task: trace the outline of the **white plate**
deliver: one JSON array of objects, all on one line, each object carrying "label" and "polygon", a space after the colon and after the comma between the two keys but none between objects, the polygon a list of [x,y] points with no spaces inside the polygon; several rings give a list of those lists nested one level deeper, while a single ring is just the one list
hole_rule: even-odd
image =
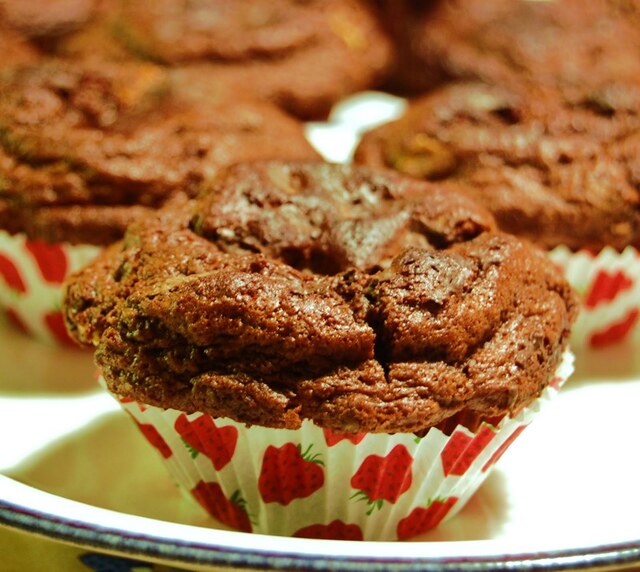
[{"label": "white plate", "polygon": [[[637,411],[640,400],[640,355],[635,344],[577,357],[576,372],[555,402],[542,413],[509,450],[477,494],[455,518],[413,542],[365,543],[281,538],[222,530],[188,499],[182,497],[157,458],[113,400],[97,387],[90,353],[47,347],[0,324],[0,524],[85,547],[196,569],[203,566],[335,570],[557,570],[636,566],[640,564],[640,471],[637,460],[639,431]],[[397,114],[404,102],[387,96],[369,95],[338,107],[329,123],[308,125],[309,138],[332,160],[347,160],[359,133],[368,125]],[[382,113],[371,115],[371,100]]]},{"label": "white plate", "polygon": [[577,356],[577,371],[554,402],[539,416],[501,460],[485,484],[458,516],[415,542],[381,543],[334,542],[251,535],[219,529],[196,505],[180,495],[155,454],[111,398],[95,386],[91,355],[80,351],[55,349],[31,340],[7,328],[0,328],[0,474],[0,523],[70,543],[193,568],[205,563],[222,566],[313,568],[327,570],[368,568],[485,570],[509,568],[514,570],[583,568],[592,566],[640,564],[640,473],[637,462],[637,405],[640,401],[640,355],[630,346]]}]

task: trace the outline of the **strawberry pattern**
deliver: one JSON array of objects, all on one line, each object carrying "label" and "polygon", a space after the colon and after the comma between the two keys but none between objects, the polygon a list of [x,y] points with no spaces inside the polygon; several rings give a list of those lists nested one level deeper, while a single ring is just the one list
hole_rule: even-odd
[{"label": "strawberry pattern", "polygon": [[208,482],[200,481],[192,490],[191,492],[195,499],[216,519],[230,527],[245,532],[252,532],[252,525],[246,507],[246,502],[242,497],[238,489],[228,498],[224,494],[223,490],[219,484],[215,482]]},{"label": "strawberry pattern", "polygon": [[427,531],[437,526],[446,516],[459,499],[453,496],[446,499],[437,499],[428,501],[427,506],[414,508],[409,515],[399,521],[396,529],[398,539],[402,540],[407,539]]},{"label": "strawberry pattern", "polygon": [[16,264],[12,260],[9,256],[0,253],[0,275],[1,275],[6,287],[18,293],[25,293],[27,289]]},{"label": "strawberry pattern", "polygon": [[327,428],[323,428],[323,432],[327,446],[331,447],[345,440],[355,445],[359,443],[364,439],[365,435],[364,433],[348,434],[344,433],[340,433],[334,432]]},{"label": "strawberry pattern", "polygon": [[340,520],[336,519],[328,524],[315,524],[304,527],[293,533],[292,537],[323,539],[346,540],[364,540],[362,531],[357,524],[347,524]]},{"label": "strawberry pattern", "polygon": [[167,444],[156,428],[152,425],[147,423],[140,423],[134,419],[134,421],[141,432],[149,443],[159,451],[163,458],[167,459],[173,454],[171,449]]},{"label": "strawberry pattern", "polygon": [[53,284],[62,284],[68,272],[67,264],[68,266],[67,257],[64,248],[59,244],[51,244],[41,241],[25,241],[25,249],[31,254],[42,277],[45,282]]},{"label": "strawberry pattern", "polygon": [[182,438],[185,445],[189,450],[193,459],[201,453],[210,459],[216,470],[220,470],[228,464],[233,456],[237,441],[238,431],[234,426],[228,426],[218,427],[213,419],[207,415],[200,415],[191,421],[186,414],[181,414],[175,422],[175,429]]},{"label": "strawberry pattern", "polygon": [[453,433],[444,448],[440,454],[443,469],[445,476],[450,475],[456,475],[460,476],[465,474],[473,463],[496,435],[496,431],[488,425],[482,425],[479,429],[476,434],[468,434],[463,427]]},{"label": "strawberry pattern", "polygon": [[413,458],[405,446],[400,444],[396,445],[386,456],[368,455],[364,460],[350,480],[351,486],[358,491],[352,497],[361,500],[366,500],[370,507],[366,514],[370,515],[375,509],[380,510],[383,506],[384,501],[391,503],[396,503],[399,497],[411,487],[412,481],[412,470]]},{"label": "strawberry pattern", "polygon": [[[521,425],[512,432],[492,454],[491,456],[482,467],[481,471],[485,472],[489,470],[500,458],[517,437],[523,432],[527,425]],[[559,387],[555,388],[559,390]]]},{"label": "strawberry pattern", "polygon": [[6,307],[4,310],[6,316],[8,320],[16,329],[25,334],[29,334],[29,330],[16,310],[10,307]]},{"label": "strawberry pattern", "polygon": [[589,340],[589,345],[595,348],[604,347],[623,340],[628,337],[635,327],[638,322],[639,312],[638,308],[633,308],[619,321],[611,324],[591,334]]},{"label": "strawberry pattern", "polygon": [[[348,540],[393,540],[410,538],[424,533],[457,513],[480,486],[498,460],[543,406],[553,398],[572,370],[573,357],[568,351],[563,363],[539,399],[513,416],[486,420],[472,431],[461,424],[446,432],[434,427],[419,439],[414,434],[368,434],[353,441],[335,436],[307,421],[296,431],[245,426],[230,419],[214,419],[199,413],[188,415],[179,411],[167,410],[125,399],[120,402],[159,454],[172,475],[213,518],[240,531],[298,537]],[[234,428],[233,445],[217,445],[220,430]],[[226,450],[230,458],[223,463],[214,460],[221,450]],[[466,417],[462,413],[457,420],[463,422]]]},{"label": "strawberry pattern", "polygon": [[279,448],[269,445],[265,451],[258,481],[258,487],[262,498],[265,503],[276,502],[286,506],[295,499],[309,497],[324,485],[324,473],[321,466],[323,462],[318,458],[319,454],[311,455],[312,444],[303,452],[300,444],[288,443]]},{"label": "strawberry pattern", "polygon": [[550,257],[582,298],[582,306],[580,314],[574,326],[571,341],[573,347],[584,346],[596,349],[635,339],[640,339],[640,252],[632,247],[628,247],[621,253],[607,247],[597,254],[587,251],[572,252],[563,247],[559,247],[550,252]]},{"label": "strawberry pattern", "polygon": [[605,269],[598,269],[595,274],[584,298],[584,304],[585,308],[594,308],[601,304],[607,303],[612,301],[620,294],[631,289],[634,284],[634,280],[627,275],[622,269],[611,273]]},{"label": "strawberry pattern", "polygon": [[62,283],[69,274],[82,267],[99,253],[99,247],[87,245],[49,244],[42,241],[29,241],[22,235],[12,236],[0,230],[0,309],[4,310],[10,323],[18,325],[19,329],[44,341],[77,347],[67,333],[60,309],[62,294]]}]

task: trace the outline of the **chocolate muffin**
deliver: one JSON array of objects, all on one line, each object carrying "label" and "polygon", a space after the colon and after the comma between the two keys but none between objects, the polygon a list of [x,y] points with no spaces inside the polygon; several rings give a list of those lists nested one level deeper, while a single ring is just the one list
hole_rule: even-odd
[{"label": "chocolate muffin", "polygon": [[503,230],[523,236],[548,249],[563,245],[572,250],[586,249],[597,252],[608,246],[620,251],[629,245],[638,245],[640,241],[640,146],[640,83],[617,83],[575,91],[572,97],[554,90],[521,91],[475,83],[465,83],[442,88],[413,102],[404,116],[366,133],[355,153],[355,162],[371,166],[392,168],[421,179],[439,181],[450,187],[462,187],[491,210]]},{"label": "chocolate muffin", "polygon": [[98,63],[79,65],[72,62],[50,61],[37,66],[18,70],[0,84],[0,162],[2,189],[0,196],[0,227],[11,234],[23,232],[30,238],[54,242],[83,243],[105,245],[121,237],[128,223],[142,213],[160,207],[175,193],[196,194],[204,180],[215,175],[218,169],[235,162],[270,158],[317,159],[318,155],[307,142],[300,124],[269,104],[237,101],[233,103],[198,104],[187,103],[170,90],[165,72],[152,64],[120,64]]},{"label": "chocolate muffin", "polygon": [[634,79],[640,72],[640,41],[637,31],[637,21],[629,16],[631,3],[620,0],[568,0],[556,1],[490,0],[479,2],[472,0],[441,0],[434,2],[417,2],[413,0],[386,2],[387,19],[393,23],[392,29],[399,51],[397,75],[399,84],[415,91],[423,91],[452,80],[479,80],[504,84],[523,81],[569,90],[578,87],[601,84],[613,79]]},{"label": "chocolate muffin", "polygon": [[0,51],[3,55],[0,59],[0,72],[13,67],[35,63],[41,56],[37,47],[31,44],[28,39],[9,26],[3,19],[0,12]]},{"label": "chocolate muffin", "polygon": [[179,79],[175,82],[191,93],[217,91],[233,94],[242,93],[269,100],[304,118],[324,117],[334,102],[347,94],[377,85],[383,77],[390,60],[390,45],[369,7],[357,0],[314,0],[303,2],[292,0],[239,2],[161,0],[125,3],[117,19],[117,35],[133,53],[149,60],[174,67]]},{"label": "chocolate muffin", "polygon": [[47,38],[45,45],[46,51],[52,56],[72,59],[76,61],[81,60],[131,61],[136,59],[118,39],[115,33],[116,22],[121,2],[117,0],[97,0],[90,17],[82,26],[52,38]]},{"label": "chocolate muffin", "polygon": [[560,363],[576,308],[573,292],[541,251],[518,239],[495,231],[492,216],[465,195],[389,172],[336,165],[268,162],[233,166],[217,177],[208,190],[192,200],[182,199],[131,226],[122,242],[115,244],[68,282],[64,307],[68,329],[79,342],[97,347],[96,359],[111,392],[147,404],[222,417],[271,428],[298,428],[305,419],[330,430],[351,433],[421,432],[462,411],[486,417],[515,412],[538,397]]},{"label": "chocolate muffin", "polygon": [[30,0],[26,2],[22,0],[0,0],[0,12],[9,26],[33,38],[45,38],[59,35],[77,29],[87,22],[92,16],[97,4],[101,0]]}]

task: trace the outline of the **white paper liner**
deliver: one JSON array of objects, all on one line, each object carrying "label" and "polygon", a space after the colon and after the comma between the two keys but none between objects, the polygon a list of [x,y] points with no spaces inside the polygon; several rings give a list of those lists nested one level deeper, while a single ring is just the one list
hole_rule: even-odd
[{"label": "white paper liner", "polygon": [[563,245],[550,251],[549,256],[562,271],[566,278],[578,293],[581,301],[580,313],[572,331],[571,343],[573,347],[600,348],[628,340],[640,342],[640,253],[630,245],[622,253],[607,247],[597,254],[584,251],[573,252]]},{"label": "white paper liner", "polygon": [[129,399],[120,399],[121,406],[131,415],[147,438],[161,454],[170,473],[186,491],[208,490],[208,511],[220,521],[235,529],[266,534],[359,540],[396,540],[419,534],[456,514],[484,481],[496,461],[516,437],[554,396],[573,370],[573,355],[568,350],[552,381],[536,401],[512,417],[505,417],[494,426],[484,423],[474,432],[459,424],[449,435],[436,428],[431,428],[423,439],[411,434],[360,434],[351,440],[334,435],[308,421],[298,430],[273,429],[256,426],[249,427],[228,419],[215,419],[199,413],[187,415],[178,411],[143,405]]},{"label": "white paper liner", "polygon": [[24,234],[12,235],[0,230],[0,308],[8,314],[11,320],[31,335],[50,343],[72,343],[64,329],[60,312],[62,297],[62,282],[71,273],[81,268],[95,257],[101,251],[100,247],[89,245],[73,245],[64,243],[51,245],[38,241],[29,241]]}]

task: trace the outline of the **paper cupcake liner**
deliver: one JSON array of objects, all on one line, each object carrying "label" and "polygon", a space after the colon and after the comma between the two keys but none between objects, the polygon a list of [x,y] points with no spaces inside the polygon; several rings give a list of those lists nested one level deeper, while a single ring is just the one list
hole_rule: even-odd
[{"label": "paper cupcake liner", "polygon": [[47,342],[69,344],[75,345],[67,334],[60,309],[62,300],[62,283],[69,274],[82,267],[96,256],[100,250],[98,246],[87,245],[51,244],[41,241],[28,240],[24,234],[12,235],[0,230],[0,308],[4,311],[11,322],[25,332]]},{"label": "paper cupcake liner", "polygon": [[630,340],[638,341],[640,337],[640,253],[634,247],[627,247],[622,253],[608,247],[596,254],[586,251],[573,252],[565,247],[557,247],[549,253],[550,257],[563,272],[566,278],[580,296],[581,310],[573,329],[571,342],[573,347],[599,348]]},{"label": "paper cupcake liner", "polygon": [[[392,540],[409,538],[430,529],[457,513],[483,482],[498,459],[546,403],[550,401],[573,370],[573,354],[567,352],[553,379],[539,398],[513,416],[481,420],[473,430],[448,420],[445,427],[429,429],[422,438],[412,434],[371,434],[341,435],[305,421],[299,430],[272,429],[255,426],[249,427],[226,418],[214,418],[202,413],[191,414],[145,405],[124,397],[118,400],[132,417],[147,440],[159,453],[172,476],[207,512],[221,523],[240,531],[289,536],[357,540]],[[456,421],[465,422],[462,414]]]}]

